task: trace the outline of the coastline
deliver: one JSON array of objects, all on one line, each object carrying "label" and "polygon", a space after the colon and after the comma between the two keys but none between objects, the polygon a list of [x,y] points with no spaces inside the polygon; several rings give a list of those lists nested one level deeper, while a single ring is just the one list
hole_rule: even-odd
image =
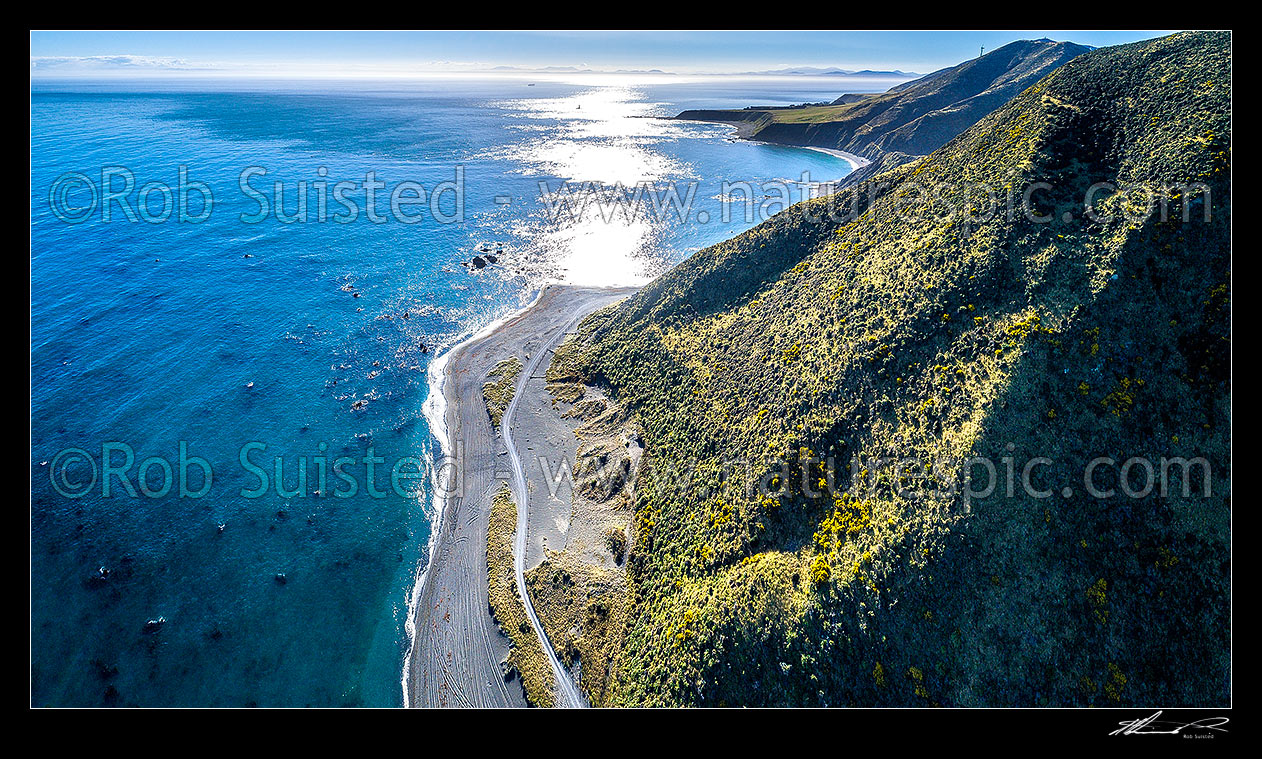
[{"label": "coastline", "polygon": [[[470,458],[504,456],[504,443],[497,438],[493,450],[480,452],[468,450],[458,451],[457,420],[464,411],[452,376],[463,371],[461,358],[484,341],[496,341],[505,328],[528,319],[546,296],[563,302],[567,294],[602,291],[629,293],[640,288],[598,288],[553,283],[536,289],[528,304],[489,323],[461,340],[431,361],[427,371],[429,392],[421,409],[430,432],[438,444],[436,461],[453,461],[453,456]],[[444,520],[455,499],[443,496],[436,485],[430,498],[430,532],[424,560],[418,567],[409,596],[404,627],[408,645],[404,657],[400,680],[404,708],[423,706],[416,702],[415,663],[418,656],[419,622],[424,614],[421,602],[443,547],[444,537]],[[814,145],[800,145],[750,138],[747,125],[730,121],[687,119],[701,123],[722,125],[732,129],[730,137],[752,143],[810,150],[844,160],[851,166],[851,173],[871,164],[871,160],[837,149]],[[814,184],[833,184],[844,181],[843,177]],[[465,567],[481,578],[481,567]]]},{"label": "coastline", "polygon": [[[437,461],[448,462],[464,457],[477,465],[479,459],[492,459],[504,454],[503,441],[496,438],[494,445],[483,450],[459,449],[460,436],[457,432],[462,414],[467,416],[454,377],[467,371],[461,360],[482,343],[503,341],[506,328],[526,322],[546,297],[559,303],[574,293],[609,293],[605,299],[623,296],[639,288],[597,288],[555,284],[548,284],[538,289],[527,305],[487,324],[435,358],[427,370],[429,389],[422,411],[432,436],[437,442]],[[431,592],[432,576],[450,540],[447,517],[462,496],[443,496],[436,486],[431,496],[430,531],[424,562],[418,567],[408,601],[404,626],[408,641],[400,679],[404,709],[424,705],[417,691],[426,690],[416,682],[419,641],[423,637],[421,625],[430,609],[422,608],[422,599]],[[870,164],[870,160],[839,149],[754,139],[748,135],[748,125],[724,121],[687,119],[731,127],[730,137],[753,143],[807,149],[842,159],[850,165],[851,173]],[[465,566],[476,578],[482,579],[482,566]],[[457,462],[457,476],[463,476],[464,467]],[[576,320],[597,308],[583,309]],[[829,184],[842,181],[845,177],[820,183]],[[485,553],[485,537],[480,546]],[[485,530],[486,518],[481,523]]]},{"label": "coastline", "polygon": [[[502,455],[503,442],[497,439],[493,450],[478,452],[469,450],[457,451],[459,437],[454,434],[462,411],[452,375],[464,371],[459,359],[485,341],[494,341],[506,327],[527,319],[547,295],[560,301],[568,294],[576,292],[607,291],[627,294],[639,288],[594,288],[553,283],[540,287],[527,305],[495,320],[465,338],[435,358],[427,369],[429,392],[421,408],[432,437],[438,442],[437,461],[452,461],[454,456],[494,458],[497,451]],[[443,496],[436,486],[431,496],[430,531],[424,562],[418,568],[408,600],[404,625],[407,641],[400,682],[404,709],[425,705],[417,703],[416,665],[419,625],[425,612],[421,607],[421,601],[444,546],[444,520],[455,499]],[[839,149],[776,142],[750,138],[745,124],[724,121],[687,119],[731,127],[730,137],[752,143],[808,149],[842,159],[850,165],[852,173],[870,164],[870,160]],[[843,177],[815,183],[823,185],[844,181]],[[482,567],[467,567],[479,578]],[[584,311],[584,316],[597,308]]]},{"label": "coastline", "polygon": [[[454,441],[449,437],[446,415],[450,405],[445,396],[448,364],[459,352],[492,334],[506,323],[523,315],[536,305],[546,289],[546,285],[537,290],[529,303],[524,307],[492,321],[435,358],[427,369],[428,394],[422,406],[422,413],[432,436],[438,443],[438,461],[446,461],[453,455]],[[403,708],[410,708],[412,661],[416,639],[417,604],[428,577],[439,543],[443,515],[448,500],[435,486],[431,496],[430,531],[424,561],[418,568],[408,600],[404,625],[408,646],[403,661],[401,676]]]},{"label": "coastline", "polygon": [[489,368],[510,355],[529,356],[542,349],[586,315],[634,292],[637,288],[597,288],[553,284],[541,288],[528,306],[493,322],[442,354],[430,366],[430,393],[423,410],[433,436],[439,441],[444,462],[453,462],[458,483],[451,496],[435,492],[428,557],[418,574],[410,597],[405,625],[409,638],[401,679],[404,707],[439,706],[501,707],[525,705],[517,684],[507,680],[499,664],[507,656],[508,644],[489,613],[486,582],[486,541],[493,490],[512,475],[501,470],[507,454],[503,440],[491,429],[480,391]]},{"label": "coastline", "polygon": [[[635,287],[598,288],[553,283],[540,287],[527,305],[487,324],[435,358],[427,369],[429,392],[421,410],[433,437],[437,441],[436,460],[442,462],[456,461],[457,476],[465,476],[470,465],[485,469],[487,462],[505,454],[503,442],[497,435],[491,446],[475,451],[458,431],[462,416],[471,421],[456,386],[456,376],[469,373],[467,356],[482,344],[504,342],[506,329],[527,323],[546,298],[557,303],[568,300],[580,301],[578,320],[599,307],[583,308],[581,295],[611,302],[639,289]],[[400,679],[403,708],[434,705],[432,688],[417,681],[420,640],[427,636],[421,625],[436,605],[423,605],[422,600],[436,591],[432,586],[436,565],[443,561],[452,540],[448,516],[467,496],[444,497],[436,486],[431,496],[430,531],[424,562],[418,567],[408,600],[404,625],[407,643]],[[842,159],[850,165],[851,173],[871,163],[868,159],[837,149],[750,139],[740,124],[722,121],[692,120],[732,127],[731,137],[753,143],[808,149]],[[456,562],[480,581],[484,579],[484,566],[466,561]],[[480,524],[484,533],[488,522],[490,495],[472,494],[488,505]],[[472,416],[485,415],[481,406],[464,399],[464,404],[477,410]],[[844,181],[843,177],[815,183],[823,185]],[[485,538],[484,534],[479,542],[485,564]],[[519,705],[510,702],[493,705]]]}]

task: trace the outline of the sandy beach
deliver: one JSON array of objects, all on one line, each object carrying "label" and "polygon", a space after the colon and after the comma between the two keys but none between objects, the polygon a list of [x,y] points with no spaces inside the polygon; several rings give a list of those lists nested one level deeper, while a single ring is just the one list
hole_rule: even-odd
[{"label": "sandy beach", "polygon": [[[500,664],[508,654],[508,640],[497,628],[488,607],[486,546],[491,497],[501,483],[513,481],[513,471],[504,444],[490,424],[482,393],[488,372],[499,362],[514,355],[541,374],[546,368],[545,360],[530,361],[574,327],[583,317],[632,293],[634,288],[591,288],[555,285],[546,287],[531,306],[489,331],[455,347],[442,366],[443,423],[434,425],[435,435],[445,435],[444,448],[455,460],[460,484],[442,505],[429,564],[414,599],[411,612],[412,641],[404,672],[405,703],[415,707],[502,707],[526,705],[518,681],[506,681]],[[532,372],[523,372],[518,385],[524,387]]]},{"label": "sandy beach", "polygon": [[834,156],[842,159],[850,163],[855,171],[871,164],[871,160],[842,150],[817,146],[806,145],[794,146],[801,147]]},{"label": "sandy beach", "polygon": [[722,125],[732,128],[730,138],[752,142],[783,147],[797,147],[824,153],[844,160],[851,164],[853,172],[872,164],[871,160],[843,150],[819,146],[782,142],[776,142],[754,138],[755,125],[751,122],[725,121],[706,119],[687,119],[685,120]]}]

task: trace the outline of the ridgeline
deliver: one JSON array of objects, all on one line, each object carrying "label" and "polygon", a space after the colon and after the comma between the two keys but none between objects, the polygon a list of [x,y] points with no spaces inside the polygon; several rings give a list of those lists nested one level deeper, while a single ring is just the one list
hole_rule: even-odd
[{"label": "ridgeline", "polygon": [[740,135],[773,143],[822,147],[843,150],[872,160],[874,164],[855,178],[865,178],[932,152],[1047,74],[1092,48],[1075,44],[1044,39],[1013,42],[984,55],[897,86],[884,93],[863,97],[845,94],[829,105],[783,108],[750,108],[736,111],[714,110],[683,111],[677,119],[738,122]]}]

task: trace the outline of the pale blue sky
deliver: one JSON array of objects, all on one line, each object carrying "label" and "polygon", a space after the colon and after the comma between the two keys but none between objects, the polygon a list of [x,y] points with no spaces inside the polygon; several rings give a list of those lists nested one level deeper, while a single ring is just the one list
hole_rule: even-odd
[{"label": "pale blue sky", "polygon": [[1161,36],[1163,31],[1027,31],[895,32],[797,31],[659,32],[490,31],[340,32],[171,32],[34,31],[30,35],[31,76],[287,76],[393,76],[442,71],[478,71],[506,65],[527,68],[570,66],[602,70],[655,69],[678,73],[731,73],[801,66],[914,71],[924,73],[976,56],[982,44],[988,51],[1014,40],[1046,37],[1096,46],[1113,45]]}]

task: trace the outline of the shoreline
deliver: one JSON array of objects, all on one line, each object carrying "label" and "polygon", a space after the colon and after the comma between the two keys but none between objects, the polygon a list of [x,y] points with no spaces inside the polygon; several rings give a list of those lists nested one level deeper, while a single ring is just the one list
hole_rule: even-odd
[{"label": "shoreline", "polygon": [[491,497],[496,485],[507,479],[498,466],[507,452],[503,439],[490,426],[481,393],[486,374],[495,363],[511,355],[534,355],[591,312],[624,298],[640,288],[605,288],[552,284],[539,288],[529,305],[493,321],[436,358],[429,368],[430,394],[422,409],[445,462],[455,461],[457,484],[454,494],[443,494],[435,487],[427,560],[419,569],[409,600],[405,626],[409,639],[401,676],[404,707],[455,705],[481,707],[525,705],[515,684],[510,689],[499,666],[509,648],[489,612],[486,582],[486,543]]},{"label": "shoreline", "polygon": [[771,144],[794,147],[799,147],[828,154],[846,161],[851,164],[853,172],[864,168],[872,163],[872,161],[852,153],[837,149],[818,146],[802,145],[790,145],[786,143],[773,143],[767,142],[764,144]]},{"label": "shoreline", "polygon": [[[461,340],[435,358],[427,369],[428,394],[422,405],[422,413],[431,435],[438,443],[439,460],[446,461],[452,454],[452,442],[448,434],[446,415],[450,405],[445,396],[447,368],[452,358],[471,345],[490,336],[508,322],[523,315],[536,305],[549,285],[545,285],[536,290],[528,305],[494,320]],[[402,665],[401,680],[403,708],[410,708],[412,660],[416,638],[417,605],[437,553],[442,521],[448,499],[435,487],[431,497],[430,527],[431,533],[428,540],[423,564],[418,567],[406,607],[404,627],[408,642]]]}]

